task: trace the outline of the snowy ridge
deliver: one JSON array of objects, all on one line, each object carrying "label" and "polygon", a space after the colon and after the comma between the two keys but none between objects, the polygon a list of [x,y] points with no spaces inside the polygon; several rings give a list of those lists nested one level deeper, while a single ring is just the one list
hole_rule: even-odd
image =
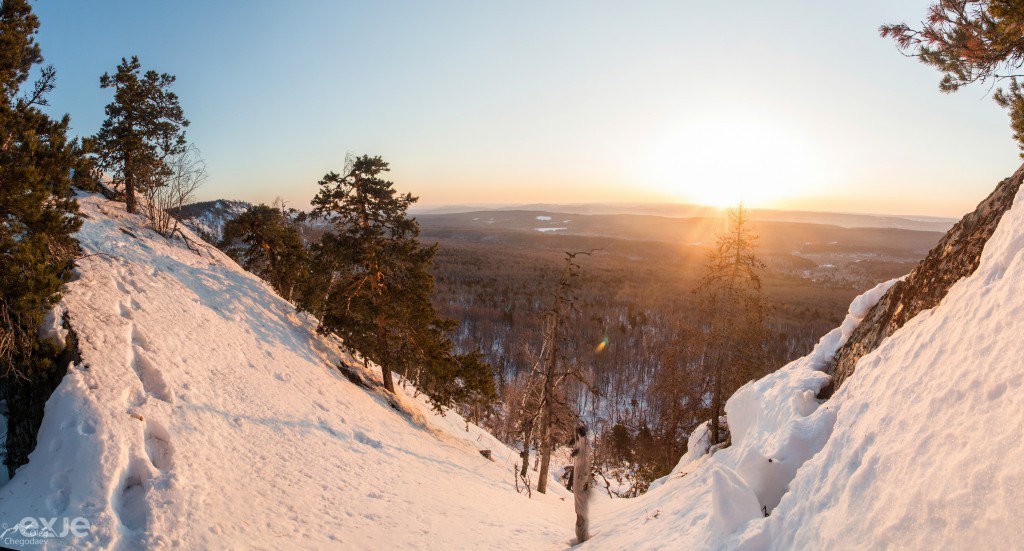
[{"label": "snowy ridge", "polygon": [[977,272],[955,284],[939,306],[917,316],[858,362],[856,371],[834,397],[821,405],[814,397],[829,377],[819,371],[884,291],[884,284],[856,299],[842,327],[825,336],[811,354],[758,381],[743,386],[728,402],[727,409],[734,445],[709,457],[690,452],[668,479],[640,499],[612,508],[593,522],[595,537],[586,545],[592,548],[677,549],[758,549],[999,548],[1024,541],[1024,525],[1015,517],[1024,493],[1024,439],[1024,376],[1019,359],[1024,356],[1024,292],[1024,208],[1020,194],[986,245]]},{"label": "snowy ridge", "polygon": [[[78,197],[86,221],[77,236],[86,253],[63,301],[79,339],[84,364],[73,366],[48,403],[36,450],[8,484],[0,489],[0,518],[12,524],[23,517],[85,517],[91,526],[88,536],[72,540],[53,538],[42,543],[47,547],[134,549],[178,546],[188,549],[254,548],[548,548],[567,544],[575,517],[562,487],[529,499],[513,489],[510,463],[517,454],[456,415],[436,416],[410,389],[398,400],[408,415],[393,410],[381,396],[354,386],[333,367],[340,361],[362,370],[333,340],[315,335],[313,321],[298,314],[263,283],[211,247],[197,254],[146,229],[141,217],[125,214],[123,206],[90,194]],[[380,375],[372,370],[361,372],[364,379],[377,383]],[[495,461],[484,460],[478,450],[491,449]]]},{"label": "snowy ridge", "polygon": [[214,201],[185,205],[174,214],[179,220],[194,233],[211,243],[216,244],[222,239],[225,225],[242,214],[254,205],[247,202],[221,199]]}]

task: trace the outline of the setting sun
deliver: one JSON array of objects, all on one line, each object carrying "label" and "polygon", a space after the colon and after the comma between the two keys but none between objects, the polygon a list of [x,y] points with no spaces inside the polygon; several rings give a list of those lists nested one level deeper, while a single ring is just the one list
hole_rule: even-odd
[{"label": "setting sun", "polygon": [[680,200],[720,207],[730,206],[742,202],[755,207],[777,206],[778,202],[800,196],[813,186],[817,175],[818,158],[813,146],[784,126],[729,118],[722,120],[708,120],[686,126],[665,138],[654,150],[650,176],[652,184],[667,194]]}]

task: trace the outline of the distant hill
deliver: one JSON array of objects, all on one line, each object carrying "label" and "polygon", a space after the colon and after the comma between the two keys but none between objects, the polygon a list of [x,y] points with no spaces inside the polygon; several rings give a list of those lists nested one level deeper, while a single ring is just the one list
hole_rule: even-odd
[{"label": "distant hill", "polygon": [[[682,218],[650,215],[618,214],[587,215],[559,213],[550,211],[494,210],[452,214],[421,214],[417,217],[427,238],[451,238],[455,234],[463,234],[467,237],[512,233],[591,236],[666,242],[687,245],[711,245],[725,226],[721,217],[692,217]],[[752,227],[760,237],[759,245],[762,251],[788,253],[831,253],[882,254],[918,260],[941,238],[942,232],[878,226],[844,227],[837,224],[768,220],[761,218],[753,222]]]},{"label": "distant hill", "polygon": [[250,208],[253,204],[243,201],[220,199],[219,200],[191,203],[169,212],[191,230],[208,242],[215,244],[219,242],[223,234],[224,225]]},{"label": "distant hill", "polygon": [[[536,203],[516,206],[502,205],[451,205],[413,209],[417,216],[469,213],[474,212],[533,211],[550,213],[587,215],[643,215],[673,218],[716,218],[724,216],[723,209],[708,206],[684,204],[597,204],[593,203],[563,204]],[[799,211],[764,209],[750,209],[751,219],[757,221],[795,222],[833,225],[849,228],[888,228],[926,231],[945,232],[956,222],[955,218],[920,216]]]}]

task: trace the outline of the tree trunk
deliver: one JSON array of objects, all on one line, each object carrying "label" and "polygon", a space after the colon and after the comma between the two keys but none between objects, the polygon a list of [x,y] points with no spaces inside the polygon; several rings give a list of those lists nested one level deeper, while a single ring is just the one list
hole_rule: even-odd
[{"label": "tree trunk", "polygon": [[720,362],[716,362],[715,373],[715,379],[713,385],[712,395],[711,420],[711,433],[709,443],[713,446],[720,443],[720,418],[722,406],[721,401],[721,391],[723,383],[722,378],[723,373]]},{"label": "tree trunk", "polygon": [[520,455],[522,460],[522,465],[520,471],[520,476],[525,479],[527,474],[530,456],[530,442],[532,438],[532,421],[524,429],[524,438],[523,449]]},{"label": "tree trunk", "polygon": [[547,481],[553,445],[554,399],[554,382],[557,363],[557,336],[559,321],[559,311],[562,303],[561,286],[556,291],[555,306],[553,310],[547,338],[548,344],[547,368],[545,371],[543,401],[541,453],[541,463],[538,477],[537,490],[540,494],[546,493]]},{"label": "tree trunk", "polygon": [[[541,447],[541,460],[538,477],[537,487],[537,491],[542,494],[546,493],[546,488],[553,445],[552,438],[552,420],[546,419],[543,424]],[[549,417],[546,412],[545,417]],[[551,409],[547,406],[547,410]]]},{"label": "tree trunk", "polygon": [[573,471],[573,489],[575,510],[577,516],[575,525],[577,538],[577,544],[585,542],[589,537],[589,491],[591,484],[591,452],[586,427],[582,425],[577,429]]},{"label": "tree trunk", "polygon": [[[395,394],[395,388],[391,368],[385,364],[389,363],[382,356],[381,364],[383,387],[390,393]],[[376,324],[377,328],[377,339],[378,351],[386,350],[386,327],[382,320],[378,319]]]},{"label": "tree trunk", "polygon": [[126,153],[125,158],[124,183],[125,187],[125,195],[126,211],[131,214],[136,213],[135,185],[134,176],[131,172],[130,166],[131,158],[130,154]]}]

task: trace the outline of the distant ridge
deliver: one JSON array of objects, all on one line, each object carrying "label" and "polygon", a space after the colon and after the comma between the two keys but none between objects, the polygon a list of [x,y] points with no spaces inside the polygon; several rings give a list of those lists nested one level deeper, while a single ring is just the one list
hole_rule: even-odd
[{"label": "distant ridge", "polygon": [[225,224],[250,208],[253,204],[243,201],[220,199],[217,200],[200,202],[188,204],[176,209],[172,209],[168,211],[192,231],[208,242],[215,244],[220,241]]},{"label": "distant ridge", "polygon": [[[566,204],[535,203],[520,205],[448,205],[432,207],[422,207],[413,211],[417,215],[459,214],[477,212],[530,211],[542,213],[597,215],[628,214],[657,216],[675,218],[711,218],[723,216],[724,209],[709,206],[686,204],[634,204],[572,203]],[[897,215],[766,209],[750,209],[751,219],[760,221],[812,223],[834,225],[849,228],[890,228],[923,231],[947,232],[956,222],[958,218],[911,215]]]}]

